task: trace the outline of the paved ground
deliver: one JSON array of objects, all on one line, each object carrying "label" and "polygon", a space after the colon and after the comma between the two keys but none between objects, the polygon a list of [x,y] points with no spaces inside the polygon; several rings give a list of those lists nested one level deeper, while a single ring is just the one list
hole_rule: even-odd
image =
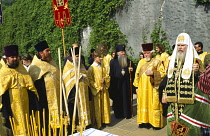
[{"label": "paved ground", "polygon": [[153,130],[152,128],[148,129],[144,128],[138,128],[138,126],[136,122],[137,121],[136,117],[136,100],[134,95],[134,103],[133,107],[134,111],[134,117],[130,119],[116,119],[113,114],[113,110],[111,113],[111,124],[106,127],[103,129],[101,130],[112,134],[113,134],[121,136],[167,136],[167,131],[166,126],[160,130]]}]

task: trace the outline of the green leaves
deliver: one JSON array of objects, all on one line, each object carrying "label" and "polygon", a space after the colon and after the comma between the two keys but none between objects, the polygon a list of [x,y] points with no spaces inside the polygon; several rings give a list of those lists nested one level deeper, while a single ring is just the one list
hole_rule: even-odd
[{"label": "green leaves", "polygon": [[[172,50],[169,44],[168,37],[167,39],[166,32],[163,30],[161,30],[161,23],[162,23],[160,19],[155,23],[155,24],[154,28],[151,34],[150,33],[150,37],[152,41],[153,45],[160,44],[162,44],[165,48],[166,52],[170,54],[172,53]],[[154,47],[155,49],[155,46]]]},{"label": "green leaves", "polygon": [[195,0],[195,2],[206,3],[210,2],[210,0]]},{"label": "green leaves", "polygon": [[[61,54],[63,57],[62,38],[62,32],[61,28],[56,27],[54,23],[52,4],[51,0],[11,0],[3,0],[3,25],[0,25],[0,40],[1,38],[0,47],[2,49],[5,45],[15,44],[19,45],[20,56],[29,53],[33,56],[36,52],[34,48],[34,45],[43,40],[47,40],[52,52],[53,57],[56,61],[58,60],[57,53],[57,48],[61,47]],[[99,43],[103,42],[107,44],[111,47],[110,51],[114,49],[116,43],[120,42],[122,43],[126,43],[125,35],[121,32],[118,25],[115,21],[110,19],[115,13],[117,9],[124,5],[126,0],[69,0],[69,4],[72,21],[71,26],[66,26],[64,30],[65,38],[66,49],[68,50],[72,43],[81,43],[81,38],[82,30],[89,25],[93,30],[91,34],[89,46],[88,48],[95,48]],[[3,54],[3,50],[1,50],[0,50],[0,54]]]},{"label": "green leaves", "polygon": [[[77,26],[77,28],[81,31],[87,26],[89,25],[93,30],[92,30],[90,39],[89,48],[95,48],[99,43],[103,42],[111,46],[111,50],[114,48],[115,44],[119,42],[119,39],[123,41],[125,44],[126,40],[125,37],[119,29],[119,27],[117,23],[110,19],[110,16],[114,15],[115,11],[126,1],[124,0],[97,0],[99,1],[91,0],[81,0],[76,2],[75,0],[70,0],[69,3],[72,8],[70,13],[75,15],[76,16],[72,16],[73,22],[75,22],[76,23],[71,25],[73,26]],[[78,36],[80,36],[79,33]]]}]

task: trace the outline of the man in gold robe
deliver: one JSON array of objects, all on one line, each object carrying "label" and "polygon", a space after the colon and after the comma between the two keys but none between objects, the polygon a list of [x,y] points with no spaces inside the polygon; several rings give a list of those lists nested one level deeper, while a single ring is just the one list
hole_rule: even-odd
[{"label": "man in gold robe", "polygon": [[101,59],[102,61],[101,53],[99,52],[95,52],[94,56],[94,60],[93,64],[89,67],[88,74],[89,84],[91,91],[93,95],[94,111],[94,117],[96,121],[96,126],[94,126],[98,129],[102,127],[102,123],[107,124],[109,124],[111,120],[110,113],[110,104],[108,88],[109,88],[109,77],[107,72],[101,65]]},{"label": "man in gold robe", "polygon": [[[45,109],[45,119],[46,125],[50,123],[49,122],[48,118],[51,118],[51,120],[54,120],[54,126],[51,127],[55,127],[60,126],[59,121],[59,116],[60,96],[60,76],[58,68],[56,64],[52,59],[50,49],[46,41],[42,41],[34,46],[38,53],[38,54],[34,56],[33,60],[30,67],[29,72],[32,78],[39,95],[40,96],[39,103],[41,110],[41,114],[43,113],[43,109]],[[42,117],[42,116],[43,115],[39,116]]]},{"label": "man in gold robe", "polygon": [[204,59],[207,54],[210,54],[210,53],[206,52],[203,51],[203,43],[201,42],[196,42],[194,45],[194,47],[198,54],[202,62],[203,63],[204,63]]},{"label": "man in gold robe", "polygon": [[[70,125],[68,130],[69,134],[71,134],[72,124],[72,119],[75,101],[76,91],[76,79],[75,72],[78,72],[79,58],[79,47],[75,47],[74,50],[72,47],[72,51],[74,51],[74,57],[71,53],[70,56],[66,62],[66,63],[63,70],[63,79],[65,87],[67,99],[68,99],[68,109],[69,109],[71,125]],[[78,112],[77,113],[77,118],[78,116],[76,123],[74,122],[76,125],[80,125],[80,127],[84,127],[90,125],[91,123],[90,112],[89,101],[88,82],[87,75],[85,67],[81,61],[80,66],[80,70],[79,74],[77,78],[79,78],[78,88],[77,106],[76,108]],[[74,66],[73,57],[75,58],[75,64]]]},{"label": "man in gold robe", "polygon": [[13,135],[18,136],[25,136],[29,135],[29,132],[27,128],[28,123],[29,123],[26,117],[29,119],[29,114],[32,112],[28,109],[31,109],[29,101],[33,99],[34,99],[35,95],[38,97],[37,91],[30,76],[25,69],[21,63],[20,63],[18,55],[18,46],[16,45],[11,45],[4,47],[4,53],[6,57],[6,63],[2,60],[1,59],[1,64],[2,66],[0,70],[0,99],[2,99],[2,101],[0,101],[1,107],[2,105],[4,106],[0,108],[4,115],[7,121],[6,122],[6,126],[10,128],[9,116],[13,116],[11,117],[14,118],[13,125],[11,125],[15,130],[14,132],[13,130]]},{"label": "man in gold robe", "polygon": [[96,48],[95,52],[96,52],[101,55],[102,59],[103,58],[101,61],[101,66],[103,67],[104,73],[104,74],[108,74],[106,75],[104,76],[109,78],[105,79],[108,80],[105,82],[110,82],[109,74],[110,70],[110,62],[112,58],[113,57],[109,54],[108,53],[109,48],[107,44],[103,43],[100,43]]},{"label": "man in gold robe", "polygon": [[145,58],[140,60],[137,67],[135,75],[134,83],[133,83],[135,87],[139,87],[136,91],[137,95],[137,124],[138,122],[140,128],[148,128],[153,127],[153,129],[159,129],[163,127],[163,122],[164,124],[162,113],[162,106],[159,100],[159,93],[157,89],[158,89],[160,83],[165,75],[165,72],[164,67],[161,60],[154,58],[152,58],[153,49],[153,45],[152,43],[148,43],[146,44],[142,44],[143,51]]},{"label": "man in gold robe", "polygon": [[156,51],[158,54],[157,53],[156,58],[161,60],[164,66],[165,70],[166,71],[167,71],[169,62],[169,55],[166,51],[165,53],[165,49],[162,44],[157,44],[156,47]]}]

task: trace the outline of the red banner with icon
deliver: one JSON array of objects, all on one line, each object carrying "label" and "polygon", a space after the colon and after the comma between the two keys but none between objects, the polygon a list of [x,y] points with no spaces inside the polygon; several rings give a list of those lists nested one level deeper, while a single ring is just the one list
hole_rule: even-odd
[{"label": "red banner with icon", "polygon": [[68,5],[68,0],[52,0],[53,6],[54,15],[55,25],[58,27],[64,28],[66,23],[68,25],[72,24],[71,23],[71,19]]}]

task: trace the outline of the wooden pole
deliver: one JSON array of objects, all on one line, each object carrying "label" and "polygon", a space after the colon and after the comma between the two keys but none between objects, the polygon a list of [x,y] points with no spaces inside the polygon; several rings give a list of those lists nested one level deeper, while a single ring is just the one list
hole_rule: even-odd
[{"label": "wooden pole", "polygon": [[[74,107],[72,119],[72,136],[73,136],[73,133],[75,129],[75,118],[76,112],[77,98],[78,93],[77,92],[77,86],[76,88],[76,92],[75,96]],[[76,70],[75,57],[75,50],[73,47],[73,51],[71,48],[72,59],[74,64],[75,78],[75,79],[77,83],[77,75]]]},{"label": "wooden pole", "polygon": [[[132,74],[130,70],[129,69],[130,79],[130,97],[131,105],[130,103],[131,111],[131,117],[133,117],[133,97],[132,84]],[[130,68],[131,66],[131,60],[130,62]]]},{"label": "wooden pole", "polygon": [[[59,65],[60,79],[60,115],[62,112],[62,74],[61,71],[62,73],[61,66],[61,61],[60,52],[60,48],[58,48],[58,53]],[[63,30],[63,29],[62,28],[62,30]]]},{"label": "wooden pole", "polygon": [[62,39],[63,47],[64,55],[64,59],[66,56],[66,49],[64,37],[64,29],[62,27]]},{"label": "wooden pole", "polygon": [[67,101],[66,93],[65,88],[63,83],[63,79],[62,81],[62,86],[63,90],[62,88],[63,92],[64,102],[67,115],[67,116],[70,120],[69,116],[69,113]]},{"label": "wooden pole", "polygon": [[81,55],[81,46],[79,49],[79,62],[78,66],[77,75],[78,78],[76,84],[77,90],[78,92],[77,93],[79,94],[79,98],[81,105],[80,110],[81,108],[81,117],[80,121],[81,121],[80,127],[80,131],[78,132],[80,132],[80,136],[82,136],[82,132],[85,125],[84,122],[85,118],[84,117],[83,105],[81,101],[82,101],[81,94],[81,92],[79,90],[79,85],[80,73],[80,69]]},{"label": "wooden pole", "polygon": [[[81,47],[79,47],[79,64],[77,69],[76,65],[75,54],[75,50],[73,47],[73,51],[71,48],[71,52],[74,65],[75,72],[76,86],[76,92],[74,104],[74,107],[72,121],[72,136],[75,129],[75,125],[76,111],[77,102],[78,96],[78,90],[79,76],[78,78],[79,75],[77,74],[80,73],[80,67],[81,53]],[[78,72],[77,71],[78,69]]]}]

